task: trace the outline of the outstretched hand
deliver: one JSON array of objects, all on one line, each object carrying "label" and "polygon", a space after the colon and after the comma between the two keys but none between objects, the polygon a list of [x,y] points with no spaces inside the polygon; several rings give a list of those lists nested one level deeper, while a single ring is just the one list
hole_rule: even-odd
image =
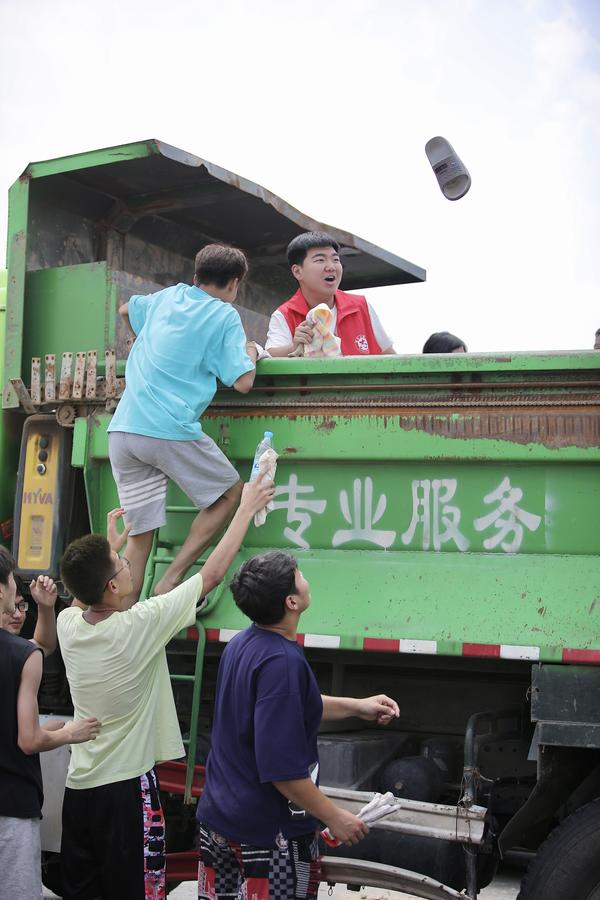
[{"label": "outstretched hand", "polygon": [[367,721],[374,721],[379,725],[388,725],[394,718],[398,718],[400,714],[400,710],[398,704],[392,699],[382,694],[359,700],[358,716]]},{"label": "outstretched hand", "polygon": [[269,501],[273,499],[275,492],[275,486],[272,479],[267,476],[268,464],[262,465],[257,476],[253,481],[246,484],[244,486],[240,503],[240,508],[246,510],[253,515],[263,509]]},{"label": "outstretched hand", "polygon": [[39,575],[37,579],[33,579],[30,584],[30,590],[31,596],[38,606],[51,608],[55,605],[57,597],[57,588],[52,578],[47,576]]},{"label": "outstretched hand", "polygon": [[118,553],[122,548],[126,542],[130,530],[130,526],[126,526],[123,532],[119,532],[117,525],[118,519],[123,519],[124,509],[120,507],[107,512],[107,539],[112,550]]}]

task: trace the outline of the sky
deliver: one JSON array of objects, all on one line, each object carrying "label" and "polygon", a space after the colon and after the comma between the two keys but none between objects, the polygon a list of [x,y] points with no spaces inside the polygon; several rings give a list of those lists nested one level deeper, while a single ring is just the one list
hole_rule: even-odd
[{"label": "sky", "polygon": [[[460,336],[472,351],[590,349],[600,321],[600,114],[600,2],[596,0],[281,0],[142,0],[52,0],[0,0],[0,118],[3,134],[0,150],[0,266],[5,258],[8,188],[29,162],[154,137],[200,156],[266,187],[311,217],[354,233],[428,270],[426,283],[367,291],[399,353],[419,352],[431,331],[448,330]],[[465,197],[453,203],[443,198],[423,150],[428,138],[446,136],[470,172],[473,186]]]}]

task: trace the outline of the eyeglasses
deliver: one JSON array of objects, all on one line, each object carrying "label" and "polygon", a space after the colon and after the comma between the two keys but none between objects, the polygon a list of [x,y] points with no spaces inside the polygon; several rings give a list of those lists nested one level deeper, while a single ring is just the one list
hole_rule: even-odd
[{"label": "eyeglasses", "polygon": [[29,607],[29,605],[28,601],[23,600],[15,604],[15,608],[21,612],[26,613]]},{"label": "eyeglasses", "polygon": [[106,590],[110,581],[115,578],[118,574],[126,568],[130,570],[131,566],[130,561],[125,557],[121,557],[120,559],[123,565],[112,574],[106,582],[104,586],[103,590]]}]

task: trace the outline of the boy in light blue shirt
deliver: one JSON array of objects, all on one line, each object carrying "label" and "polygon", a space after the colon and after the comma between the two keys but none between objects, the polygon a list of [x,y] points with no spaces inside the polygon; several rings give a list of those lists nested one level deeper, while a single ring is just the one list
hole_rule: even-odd
[{"label": "boy in light blue shirt", "polygon": [[253,386],[257,353],[256,346],[247,342],[238,312],[231,306],[249,266],[242,250],[212,243],[196,255],[194,285],[179,284],[146,296],[133,296],[119,310],[136,335],[126,366],[126,388],[108,429],[110,461],[129,533],[126,554],[131,566],[133,590],[128,600],[134,603],[139,595],[155,529],[165,524],[166,479],[171,478],[200,510],[181,549],[154,589],[156,594],[166,593],[181,582],[187,571],[232,514],[241,496],[242,484],[238,474],[215,443],[203,433],[199,418],[214,397],[218,380],[244,394]]}]

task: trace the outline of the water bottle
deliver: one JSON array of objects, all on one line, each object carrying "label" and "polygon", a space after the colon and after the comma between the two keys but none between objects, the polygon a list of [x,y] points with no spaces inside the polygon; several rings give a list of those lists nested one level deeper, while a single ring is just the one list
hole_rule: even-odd
[{"label": "water bottle", "polygon": [[254,459],[249,480],[251,482],[259,475],[259,462],[262,455],[266,450],[272,448],[272,444],[273,432],[269,431],[265,431],[262,439],[257,446],[254,457]]}]

